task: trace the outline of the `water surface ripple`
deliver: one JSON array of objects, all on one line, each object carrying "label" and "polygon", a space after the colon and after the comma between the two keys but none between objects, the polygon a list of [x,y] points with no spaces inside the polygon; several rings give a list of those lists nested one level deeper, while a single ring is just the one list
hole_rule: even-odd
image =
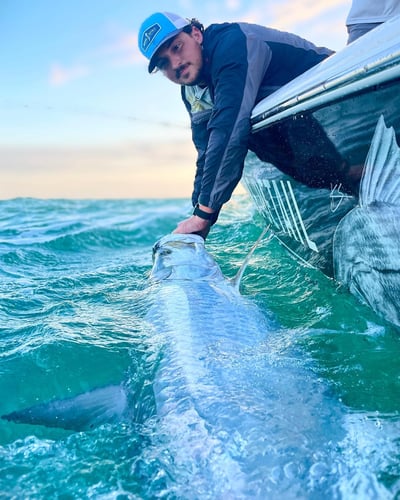
[{"label": "water surface ripple", "polygon": [[[161,341],[145,317],[151,307],[148,283],[153,242],[171,231],[190,207],[182,200],[117,200],[88,201],[17,199],[0,202],[0,414],[54,399],[63,399],[99,387],[124,382],[129,389],[130,419],[80,432],[11,423],[0,419],[0,490],[3,498],[133,498],[191,498],[218,498],[219,485],[195,486],[193,464],[179,466],[173,455],[172,431],[156,411],[152,385],[162,356]],[[280,326],[267,337],[251,376],[257,375],[257,386],[245,379],[241,388],[273,394],[269,408],[254,408],[254,413],[265,411],[265,433],[260,470],[253,470],[254,486],[251,498],[332,498],[355,499],[396,498],[400,493],[400,333],[319,272],[299,266],[274,240],[257,248],[243,279],[242,292],[268,321]],[[206,243],[227,277],[233,277],[263,227],[247,196],[236,196],[226,208]],[[321,429],[312,425],[309,412],[295,413],[288,406],[288,395],[298,383],[296,373],[307,373],[306,384],[296,390],[312,406],[320,387],[325,388],[319,411],[330,429],[338,427],[325,451],[311,447]],[[286,419],[297,417],[296,429],[304,429],[303,444],[288,449],[288,436],[281,434]],[[291,367],[286,371],[269,371],[277,378],[269,380],[262,368],[267,356],[278,366]],[[273,458],[284,454],[291,459],[279,463]],[[225,437],[237,453],[240,444]],[[296,473],[303,479],[293,489]],[[239,465],[245,458],[236,456]],[[290,374],[281,380],[278,374]]]}]

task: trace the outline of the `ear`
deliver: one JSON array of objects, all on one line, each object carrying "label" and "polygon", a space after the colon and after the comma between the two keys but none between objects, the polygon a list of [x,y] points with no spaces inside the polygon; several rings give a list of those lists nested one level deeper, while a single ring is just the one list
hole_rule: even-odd
[{"label": "ear", "polygon": [[200,44],[202,44],[203,40],[203,34],[200,29],[195,26],[192,26],[192,29],[191,34],[192,38]]}]

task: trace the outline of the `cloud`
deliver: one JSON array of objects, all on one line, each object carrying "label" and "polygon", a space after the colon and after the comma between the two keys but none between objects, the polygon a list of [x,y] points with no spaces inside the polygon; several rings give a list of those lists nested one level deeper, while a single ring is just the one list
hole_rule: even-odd
[{"label": "cloud", "polygon": [[192,0],[178,0],[179,10],[177,10],[177,14],[182,8],[182,11],[195,11],[195,8]]},{"label": "cloud", "polygon": [[79,63],[68,66],[58,63],[52,64],[49,74],[49,81],[50,85],[55,87],[65,85],[73,81],[89,76],[96,72],[114,67],[131,66],[137,64],[145,64],[145,60],[138,48],[137,43],[137,32],[126,32],[117,34],[111,42],[96,49],[84,55],[80,54],[79,59],[85,61],[85,64]]},{"label": "cloud", "polygon": [[239,0],[226,0],[225,3],[227,10],[232,11],[238,11],[241,7],[241,1]]},{"label": "cloud", "polygon": [[313,0],[286,0],[278,2],[268,2],[262,9],[257,2],[246,4],[246,10],[240,18],[248,22],[253,22],[268,26],[285,31],[295,33],[319,45],[323,45],[339,51],[346,43],[347,35],[345,21],[350,5],[350,0],[322,0],[318,3]]},{"label": "cloud", "polygon": [[112,42],[104,46],[99,49],[99,54],[103,56],[106,64],[114,66],[118,66],[131,65],[137,63],[144,63],[144,59],[138,48],[138,44],[137,40],[138,36],[137,32],[127,32],[118,35]]},{"label": "cloud", "polygon": [[153,142],[137,142],[129,144],[117,144],[100,147],[50,147],[0,148],[0,170],[2,181],[0,187],[0,199],[8,199],[16,197],[60,198],[176,198],[181,197],[190,199],[195,168],[195,151],[190,139],[165,142],[157,142],[157,148]]},{"label": "cloud", "polygon": [[[21,197],[79,199],[162,198],[186,198],[190,204],[195,168],[196,154],[192,143],[190,139],[165,142],[139,142],[98,147],[16,147],[0,148],[0,173],[2,181],[0,185],[0,200]],[[237,194],[245,191],[240,185],[236,190]]]},{"label": "cloud", "polygon": [[61,64],[56,63],[51,66],[50,71],[49,79],[50,85],[55,86],[61,86],[78,79],[88,76],[91,72],[88,66],[84,65],[76,65],[69,67],[62,66]]},{"label": "cloud", "polygon": [[274,25],[279,28],[282,27],[293,26],[310,21],[315,20],[320,17],[323,18],[327,16],[327,11],[337,7],[346,6],[349,8],[350,0],[326,0],[319,2],[315,2],[315,0],[289,0],[272,5],[271,9]]}]

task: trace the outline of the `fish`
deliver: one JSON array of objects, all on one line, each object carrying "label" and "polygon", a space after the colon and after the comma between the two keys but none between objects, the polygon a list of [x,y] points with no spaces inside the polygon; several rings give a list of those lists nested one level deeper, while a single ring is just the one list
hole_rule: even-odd
[{"label": "fish", "polygon": [[283,357],[279,346],[284,337],[281,327],[272,314],[260,308],[257,303],[240,292],[240,281],[249,258],[263,237],[256,242],[235,278],[227,279],[212,255],[206,250],[204,239],[197,235],[170,234],[154,245],[153,256],[154,262],[150,277],[152,293],[156,299],[148,313],[162,351],[153,385],[158,426],[157,432],[166,456],[171,457],[166,476],[172,478],[174,491],[179,498],[190,498],[195,490],[199,498],[264,498],[279,491],[290,497],[303,496],[313,482],[325,495],[328,487],[321,478],[330,474],[334,443],[342,439],[344,431],[341,426],[342,408],[335,401],[329,388],[300,361],[301,355],[289,349]]},{"label": "fish", "polygon": [[349,290],[362,302],[368,305],[380,316],[394,325],[400,326],[400,309],[399,305],[400,289],[400,152],[393,127],[387,127],[383,115],[378,121],[366,160],[360,185],[359,202],[338,224],[333,238],[334,272],[336,280]]},{"label": "fish", "polygon": [[[147,342],[155,344],[160,351],[153,381],[156,421],[152,435],[152,449],[161,457],[167,483],[177,498],[193,498],[193,492],[200,498],[264,498],[274,494],[285,494],[287,498],[302,497],[310,491],[323,497],[329,490],[326,477],[334,476],[337,465],[332,465],[336,444],[345,436],[341,424],[343,413],[329,389],[302,360],[296,349],[285,346],[285,337],[280,326],[273,316],[240,291],[240,282],[245,268],[240,269],[236,279],[226,279],[218,264],[206,248],[204,238],[194,234],[167,234],[153,246],[153,265],[150,273],[148,291],[151,305],[146,317],[153,332]],[[10,421],[78,428],[82,424],[87,429],[100,424],[102,416],[110,423],[129,416],[129,397],[126,384],[92,391],[61,402],[52,402],[13,412],[2,417]]]}]

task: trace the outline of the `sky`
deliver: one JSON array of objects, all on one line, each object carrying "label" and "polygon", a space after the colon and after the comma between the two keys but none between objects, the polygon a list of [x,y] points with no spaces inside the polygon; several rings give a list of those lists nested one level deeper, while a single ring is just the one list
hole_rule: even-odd
[{"label": "sky", "polygon": [[190,197],[194,173],[196,154],[191,141],[189,118],[180,99],[180,89],[161,74],[148,75],[147,62],[137,48],[137,34],[142,21],[156,11],[170,11],[185,17],[196,17],[206,26],[214,22],[235,21],[252,22],[295,33],[317,44],[339,51],[347,42],[345,20],[352,0],[205,0],[201,2],[190,0],[152,1],[122,0],[0,0],[0,200],[24,196],[44,198],[151,198]]}]

